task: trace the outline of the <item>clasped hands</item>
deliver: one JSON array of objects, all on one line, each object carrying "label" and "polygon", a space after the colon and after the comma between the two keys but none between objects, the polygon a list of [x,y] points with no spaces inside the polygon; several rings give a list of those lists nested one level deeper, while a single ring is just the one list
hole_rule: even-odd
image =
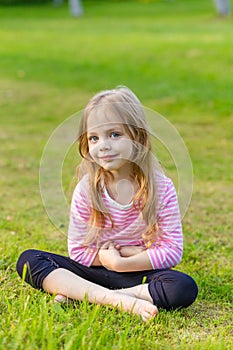
[{"label": "clasped hands", "polygon": [[103,245],[99,250],[98,254],[101,264],[107,269],[120,272],[120,271],[124,271],[124,266],[126,262],[126,259],[130,257],[138,254],[145,250],[147,248],[140,246],[121,246],[112,242],[107,242],[103,244]]}]

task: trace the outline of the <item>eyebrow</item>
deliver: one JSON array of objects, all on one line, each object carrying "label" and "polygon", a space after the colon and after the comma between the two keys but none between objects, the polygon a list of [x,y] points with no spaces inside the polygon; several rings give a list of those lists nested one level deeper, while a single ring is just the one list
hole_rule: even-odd
[{"label": "eyebrow", "polygon": [[[121,128],[118,126],[116,126],[116,127],[105,130],[105,133],[110,133],[114,131],[117,132],[115,131],[119,132],[123,132],[122,128]],[[98,132],[94,131],[96,130],[90,131],[87,130],[87,135],[95,135],[97,133],[98,135]]]}]

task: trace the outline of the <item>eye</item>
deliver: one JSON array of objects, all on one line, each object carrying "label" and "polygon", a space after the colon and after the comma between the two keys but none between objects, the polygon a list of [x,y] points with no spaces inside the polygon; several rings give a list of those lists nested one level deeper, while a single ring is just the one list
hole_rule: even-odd
[{"label": "eye", "polygon": [[111,138],[117,138],[121,136],[122,135],[118,132],[111,132],[110,135]]},{"label": "eye", "polygon": [[88,140],[90,143],[96,143],[97,142],[99,138],[97,136],[93,135],[89,137]]}]

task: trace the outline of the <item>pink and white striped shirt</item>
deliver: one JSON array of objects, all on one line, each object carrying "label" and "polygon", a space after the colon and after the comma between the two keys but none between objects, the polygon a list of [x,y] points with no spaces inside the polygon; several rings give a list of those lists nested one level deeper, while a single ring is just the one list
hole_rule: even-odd
[{"label": "pink and white striped shirt", "polygon": [[[158,239],[146,250],[153,268],[154,269],[169,268],[175,266],[181,261],[183,246],[182,228],[178,203],[176,192],[172,181],[163,174],[159,174],[154,178],[158,185],[158,203],[157,220],[159,232]],[[98,252],[97,244],[93,243],[88,246],[84,245],[85,237],[88,231],[88,223],[91,211],[90,195],[89,186],[88,175],[85,175],[77,185],[74,191],[71,205],[69,229],[68,232],[68,249],[70,258],[86,266],[90,266]],[[112,241],[120,245],[144,246],[144,242],[142,238],[142,232],[146,232],[146,225],[139,212],[132,203],[126,205],[122,205],[112,199],[104,187],[102,195],[105,205],[113,220],[114,224],[114,228],[112,228],[112,222],[107,218],[99,244],[101,245],[105,242]]]}]

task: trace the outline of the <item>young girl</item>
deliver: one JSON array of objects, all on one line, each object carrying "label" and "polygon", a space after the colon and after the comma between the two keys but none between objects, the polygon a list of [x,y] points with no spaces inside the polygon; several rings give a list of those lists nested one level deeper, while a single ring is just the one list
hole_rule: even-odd
[{"label": "young girl", "polygon": [[[198,290],[195,282],[189,275],[171,269],[180,262],[182,255],[182,229],[176,192],[172,181],[163,174],[158,162],[151,152],[151,140],[142,105],[129,88],[121,87],[113,90],[100,92],[89,101],[82,116],[78,137],[80,155],[83,159],[78,169],[79,181],[74,191],[71,206],[68,239],[69,257],[36,250],[28,250],[22,253],[17,263],[17,270],[20,276],[35,288],[43,290],[55,295],[55,301],[64,303],[67,299],[80,300],[86,299],[92,303],[109,305],[140,315],[144,321],[153,318],[158,312],[158,308],[172,309],[189,306],[195,300]],[[27,268],[23,273],[25,264]]]}]

